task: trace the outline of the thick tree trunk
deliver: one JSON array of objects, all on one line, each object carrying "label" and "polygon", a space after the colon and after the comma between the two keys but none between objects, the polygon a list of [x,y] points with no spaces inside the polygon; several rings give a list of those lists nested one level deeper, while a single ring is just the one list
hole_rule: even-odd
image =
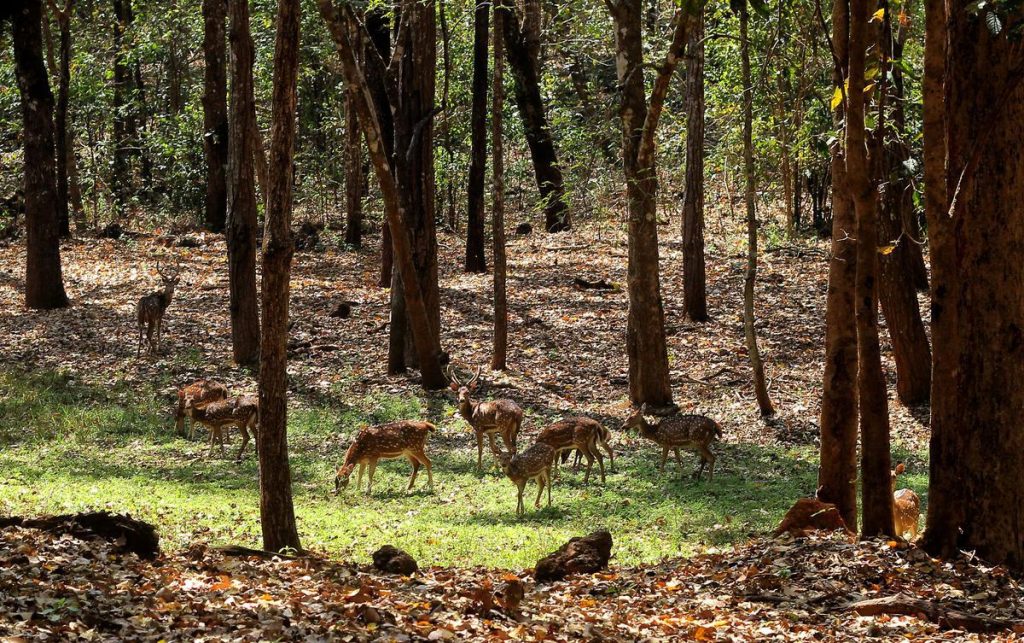
[{"label": "thick tree trunk", "polygon": [[257,206],[253,170],[254,148],[253,44],[249,29],[248,0],[229,0],[230,42],[232,52],[227,191],[227,224],[226,239],[228,252],[230,309],[233,357],[238,364],[253,365],[258,364],[260,340],[256,278],[256,250]]},{"label": "thick tree trunk", "polygon": [[[969,550],[991,563],[1024,570],[1024,404],[1024,330],[1024,267],[1019,256],[1024,237],[1024,222],[1018,205],[1024,192],[1024,164],[1020,163],[1024,133],[1024,91],[1019,44],[1009,31],[993,36],[981,14],[973,15],[966,0],[946,2],[945,50],[930,38],[942,32],[931,23],[939,20],[941,9],[927,2],[926,98],[936,94],[938,56],[945,60],[944,114],[925,112],[926,179],[935,179],[942,142],[945,150],[944,183],[925,184],[945,187],[925,197],[932,248],[933,333],[934,345],[931,470],[925,548],[938,555],[955,556],[959,550]],[[1006,24],[1017,24],[1023,17],[1019,8],[1006,18]],[[941,122],[945,135],[935,130]]]},{"label": "thick tree trunk", "polygon": [[536,37],[527,37],[536,29],[521,27],[513,3],[509,0],[499,0],[498,6],[508,13],[503,21],[504,40],[509,66],[514,82],[514,95],[523,124],[545,213],[545,227],[548,232],[558,232],[570,229],[571,223],[568,207],[565,199],[563,178],[548,123],[540,90],[539,70],[536,63]]},{"label": "thick tree trunk", "polygon": [[289,311],[290,272],[294,246],[291,236],[292,189],[294,174],[294,152],[300,23],[300,0],[279,0],[273,76],[273,117],[266,234],[263,250],[263,273],[262,306],[264,329],[261,341],[259,381],[260,425],[257,440],[260,469],[260,511],[264,550],[278,551],[284,548],[301,549],[294,512],[287,441],[287,346]]},{"label": "thick tree trunk", "polygon": [[622,93],[620,110],[623,132],[623,159],[628,201],[628,260],[627,283],[629,306],[627,325],[627,352],[629,363],[629,396],[634,405],[672,406],[672,396],[660,285],[657,225],[657,178],[655,160],[655,132],[671,75],[685,48],[686,19],[681,9],[675,13],[675,30],[666,60],[658,69],[649,107],[645,92],[643,49],[641,29],[642,0],[613,0],[609,4],[615,24],[615,40],[618,60],[617,71]]},{"label": "thick tree trunk", "polygon": [[504,214],[504,188],[503,126],[504,92],[503,80],[504,60],[504,49],[501,36],[504,12],[495,10],[493,30],[494,36],[494,59],[492,112],[492,186],[493,194],[492,217],[492,232],[494,263],[494,324],[493,353],[491,366],[492,370],[507,370],[507,352],[508,318],[506,284],[506,254]]},{"label": "thick tree trunk", "polygon": [[[909,405],[926,403],[929,399],[931,382],[931,351],[918,304],[915,280],[915,250],[919,252],[914,233],[906,229],[913,212],[913,189],[904,164],[910,157],[905,130],[903,74],[901,64],[891,64],[888,75],[893,81],[887,96],[892,97],[891,123],[878,145],[884,145],[884,150],[879,150],[881,171],[879,178],[885,190],[880,201],[880,245],[895,244],[895,249],[879,256],[879,289],[880,301],[891,339],[897,374],[897,394],[903,403]],[[886,14],[880,31],[879,48],[889,60],[902,61],[904,30],[894,37],[890,16]]]},{"label": "thick tree trunk", "polygon": [[[386,80],[382,74],[370,74],[365,78],[370,84],[370,89],[380,127],[383,146],[390,168],[394,158],[394,132],[393,115],[386,88]],[[364,61],[375,55],[379,55],[382,60],[387,61],[391,59],[391,30],[387,12],[384,7],[378,6],[367,11],[365,18],[366,31]],[[385,220],[382,225],[381,246],[381,267],[379,285],[382,289],[392,286],[393,261],[393,245],[389,221]]]},{"label": "thick tree trunk", "polygon": [[346,213],[345,243],[354,248],[362,248],[362,222],[363,218],[362,201],[363,182],[364,184],[361,132],[353,102],[352,90],[348,90],[346,97],[345,117],[346,121],[346,173],[345,177]]},{"label": "thick tree trunk", "polygon": [[[439,332],[440,322],[436,229],[434,208],[435,200],[433,130],[436,60],[436,28],[435,5],[433,1],[403,0],[402,19],[409,23],[404,31],[403,54],[399,62],[399,105],[394,111],[395,143],[394,172],[399,189],[405,224],[411,236],[414,264],[431,329],[438,329],[431,338],[435,343],[431,352],[440,354]],[[418,367],[413,337],[407,321],[403,289],[400,285],[401,274],[394,273],[392,287],[392,304],[388,364],[390,373],[402,372],[407,367]]]},{"label": "thick tree trunk", "polygon": [[330,0],[318,0],[319,9],[327,24],[340,56],[344,73],[349,86],[357,91],[355,105],[360,123],[363,128],[371,161],[380,184],[386,215],[393,230],[394,257],[399,271],[403,278],[401,282],[409,320],[421,369],[423,388],[430,390],[447,386],[447,379],[441,371],[437,344],[413,259],[412,241],[403,220],[402,204],[397,183],[390,164],[370,85],[356,61],[353,46],[346,32],[346,26],[355,24],[355,16],[350,7],[335,8]]},{"label": "thick tree trunk", "polygon": [[893,500],[890,476],[891,471],[887,395],[881,360],[877,322],[877,266],[878,262],[877,205],[878,192],[870,173],[865,137],[865,60],[868,13],[866,0],[850,0],[849,61],[849,87],[846,112],[847,176],[856,214],[857,266],[855,291],[858,367],[857,387],[860,406],[861,458],[861,484],[863,513],[862,534],[866,537],[894,535]]},{"label": "thick tree trunk", "polygon": [[65,308],[69,302],[64,289],[62,276],[55,165],[55,153],[53,114],[54,102],[44,64],[41,24],[42,16],[41,0],[21,0],[12,10],[14,61],[22,108],[24,148],[24,180],[26,235],[26,307],[37,309]]},{"label": "thick tree trunk", "polygon": [[757,265],[757,225],[755,205],[756,193],[752,135],[753,101],[752,97],[753,89],[751,77],[748,30],[749,14],[745,6],[740,12],[742,75],[744,87],[744,124],[743,128],[744,148],[745,197],[748,240],[747,265],[744,284],[744,323],[746,344],[752,369],[754,389],[760,413],[763,417],[771,417],[775,412],[767,390],[763,363],[758,346],[755,327],[755,289]]},{"label": "thick tree trunk", "polygon": [[689,36],[686,84],[687,126],[685,182],[682,229],[684,290],[683,299],[685,315],[694,322],[708,321],[704,245],[704,142],[705,120],[704,73],[704,28],[703,9],[697,15],[691,18],[692,24]]},{"label": "thick tree trunk", "polygon": [[487,268],[484,250],[484,225],[485,213],[484,200],[487,142],[487,109],[489,8],[491,0],[478,0],[474,16],[473,68],[471,131],[471,162],[469,172],[465,272],[485,272]]},{"label": "thick tree trunk", "polygon": [[202,7],[204,26],[203,50],[205,63],[203,104],[204,116],[204,147],[207,174],[204,216],[204,225],[209,231],[220,232],[225,229],[227,202],[226,172],[228,160],[228,127],[226,53],[226,26],[227,0],[203,0]]}]

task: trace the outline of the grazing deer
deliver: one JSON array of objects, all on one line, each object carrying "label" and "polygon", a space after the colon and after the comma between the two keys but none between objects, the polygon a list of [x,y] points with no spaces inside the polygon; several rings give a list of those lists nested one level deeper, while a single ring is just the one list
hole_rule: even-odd
[{"label": "grazing deer", "polygon": [[249,431],[251,429],[258,446],[258,427],[259,419],[258,398],[251,395],[242,395],[208,403],[202,407],[186,406],[185,413],[193,422],[197,422],[207,427],[210,431],[210,452],[211,456],[215,440],[219,443],[221,454],[224,454],[224,433],[232,427],[238,427],[242,434],[242,442],[236,460],[241,461],[243,452],[250,438]]},{"label": "grazing deer", "polygon": [[[137,304],[137,324],[139,332],[139,341],[137,349],[137,359],[141,354],[144,335],[148,345],[148,353],[154,353],[158,351],[161,337],[163,316],[172,299],[175,287],[179,281],[179,271],[167,276],[161,271],[159,262],[157,262],[157,271],[163,283],[163,289],[140,298]],[[154,330],[156,337],[154,344]]]},{"label": "grazing deer", "polygon": [[659,470],[664,471],[669,449],[673,450],[678,464],[682,467],[679,448],[695,452],[702,458],[700,468],[695,474],[698,481],[706,465],[709,465],[709,480],[713,478],[714,467],[716,456],[708,447],[716,440],[722,437],[722,428],[713,420],[701,415],[681,415],[664,418],[661,422],[655,425],[648,422],[644,416],[646,409],[646,405],[630,415],[621,429],[638,428],[641,436],[662,446],[663,452]]},{"label": "grazing deer", "polygon": [[[201,408],[212,402],[228,398],[228,389],[222,384],[210,379],[199,379],[178,391],[178,401],[175,413],[175,427],[177,432],[181,432],[187,415],[186,409],[193,407]],[[196,423],[191,421],[188,439],[194,439]]]},{"label": "grazing deer", "polygon": [[894,505],[894,519],[896,535],[902,538],[909,531],[911,541],[917,538],[920,510],[920,500],[917,494],[912,490],[907,488],[895,490],[897,476],[905,472],[905,466],[902,462],[891,473],[891,487],[893,491]]},{"label": "grazing deer", "polygon": [[518,487],[516,515],[522,515],[525,511],[523,495],[527,481],[536,480],[538,487],[538,492],[535,504],[536,509],[540,507],[540,499],[546,485],[547,488],[548,506],[551,506],[551,470],[555,455],[555,449],[551,446],[539,441],[523,452],[515,454],[508,454],[495,447],[494,453],[504,473]]},{"label": "grazing deer", "polygon": [[[608,454],[611,465],[611,471],[615,473],[614,457],[614,453],[609,444],[611,437],[611,433],[609,429],[597,422],[598,435],[597,433],[597,446],[600,446]],[[574,471],[578,468],[583,454],[578,450],[575,453],[573,465]],[[567,461],[572,452],[564,450],[560,455],[560,459],[563,464]],[[558,463],[556,460],[556,467]]]},{"label": "grazing deer", "polygon": [[431,462],[424,451],[428,434],[436,430],[435,426],[429,422],[415,421],[398,421],[361,429],[347,451],[343,465],[337,472],[334,481],[336,494],[348,486],[350,475],[358,464],[356,489],[360,487],[364,470],[368,465],[369,471],[366,495],[371,493],[374,474],[379,459],[407,457],[413,468],[407,491],[412,489],[421,463],[426,468],[429,489],[433,487]]},{"label": "grazing deer", "polygon": [[588,483],[594,459],[598,460],[602,482],[605,482],[605,473],[603,463],[603,458],[597,447],[602,427],[598,422],[590,418],[581,416],[566,418],[544,428],[537,437],[537,442],[547,444],[555,449],[554,462],[554,472],[557,477],[558,456],[562,453],[576,449],[578,453],[587,459],[587,465],[584,483]]},{"label": "grazing deer", "polygon": [[459,414],[473,427],[478,449],[477,471],[482,470],[483,438],[487,436],[492,452],[496,452],[494,435],[499,433],[506,447],[512,454],[516,453],[517,438],[523,419],[523,411],[513,400],[501,399],[490,401],[475,401],[470,395],[477,389],[480,372],[479,367],[472,378],[464,384],[458,380],[454,368],[450,368],[448,374],[451,381],[450,388],[458,393]]}]

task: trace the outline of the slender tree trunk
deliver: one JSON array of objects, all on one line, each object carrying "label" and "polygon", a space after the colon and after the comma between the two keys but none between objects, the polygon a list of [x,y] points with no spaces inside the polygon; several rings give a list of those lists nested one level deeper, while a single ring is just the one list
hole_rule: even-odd
[{"label": "slender tree trunk", "polygon": [[232,54],[227,191],[227,227],[226,236],[229,266],[229,287],[233,358],[240,365],[254,365],[258,363],[260,342],[258,299],[256,281],[256,250],[257,206],[253,169],[254,151],[253,44],[249,29],[248,0],[229,0],[230,40]]},{"label": "slender tree trunk", "polygon": [[260,511],[264,550],[278,551],[284,548],[301,549],[294,512],[287,440],[287,352],[290,276],[294,245],[291,236],[292,189],[294,174],[294,152],[300,24],[300,0],[279,0],[273,78],[273,123],[271,137],[271,166],[263,257],[262,307],[264,326],[261,342],[259,378],[260,425],[257,439],[260,468]]},{"label": "slender tree trunk", "polygon": [[346,176],[345,180],[346,200],[346,220],[345,243],[354,248],[362,248],[362,192],[364,183],[361,132],[353,102],[353,90],[349,89],[346,95],[345,117],[346,121]]},{"label": "slender tree trunk", "polygon": [[877,190],[871,176],[865,138],[865,60],[868,11],[866,0],[850,0],[849,69],[849,87],[846,112],[847,176],[856,214],[857,268],[855,291],[855,312],[857,332],[858,369],[857,386],[860,405],[861,457],[861,481],[863,514],[862,533],[866,538],[881,535],[894,535],[893,500],[890,477],[891,472],[887,395],[881,362],[877,322],[877,259],[878,255],[877,230]]},{"label": "slender tree trunk", "polygon": [[19,6],[13,10],[13,44],[15,69],[22,105],[24,149],[24,180],[26,235],[26,306],[35,309],[65,308],[69,303],[64,288],[62,275],[55,166],[55,151],[53,118],[54,102],[44,64],[41,24],[42,18],[42,0],[20,0]]},{"label": "slender tree trunk", "polygon": [[[854,301],[856,274],[855,214],[846,177],[846,157],[841,136],[832,143],[831,156],[833,225],[826,309],[826,350],[820,423],[821,433],[818,498],[825,502],[834,503],[849,528],[856,530],[858,522],[857,484],[858,407],[856,386],[857,360],[857,344]],[[832,14],[832,44],[836,57],[833,78],[833,87],[842,88],[847,78],[849,50],[849,0],[834,0]],[[834,114],[834,124],[839,130],[845,121],[845,109],[841,104]],[[814,212],[815,222],[820,216],[820,207],[816,205]]]},{"label": "slender tree trunk", "polygon": [[753,87],[751,78],[748,31],[749,15],[745,5],[740,14],[742,73],[744,89],[744,123],[743,127],[744,147],[745,197],[748,240],[747,266],[744,284],[744,321],[746,344],[752,369],[755,394],[760,412],[763,417],[771,417],[775,412],[767,390],[763,364],[757,342],[755,326],[755,288],[757,265],[757,225],[755,205],[756,194],[752,136],[752,99]]},{"label": "slender tree trunk", "polygon": [[[365,23],[368,36],[365,40],[365,59],[378,54],[385,62],[391,59],[391,32],[388,15],[384,7],[375,7],[366,12]],[[367,76],[381,132],[383,146],[390,165],[394,156],[394,131],[393,116],[383,76],[371,74]],[[385,220],[382,225],[381,246],[381,267],[379,283],[380,288],[388,288],[392,285],[393,263],[393,245],[389,221]]]},{"label": "slender tree trunk", "polygon": [[204,223],[209,231],[220,232],[225,229],[227,201],[226,175],[228,152],[228,129],[226,50],[226,28],[227,0],[203,0],[204,35],[203,46],[205,63],[203,104],[204,114],[204,147],[207,170]]},{"label": "slender tree trunk", "polygon": [[685,314],[693,321],[703,322],[708,320],[704,247],[704,142],[705,120],[704,73],[704,28],[703,9],[692,19],[692,26],[689,34],[686,85],[687,125],[685,183],[682,232],[684,289],[683,300]]},{"label": "slender tree trunk", "polygon": [[452,115],[449,110],[450,81],[452,73],[451,36],[447,16],[447,10],[444,0],[438,0],[438,16],[442,39],[443,76],[442,95],[442,119],[440,123],[440,132],[441,144],[445,151],[446,161],[445,204],[448,226],[452,232],[458,232],[458,217],[455,200],[455,153],[451,133],[451,125]]},{"label": "slender tree trunk", "polygon": [[504,62],[504,49],[501,36],[502,30],[502,22],[505,18],[504,10],[496,9],[494,16],[494,58],[492,111],[492,186],[493,194],[492,217],[492,230],[494,265],[494,330],[493,353],[491,366],[493,370],[507,370],[507,353],[508,317],[506,287],[506,254],[504,212],[504,188],[503,126],[504,92],[503,80]]},{"label": "slender tree trunk", "polygon": [[[926,182],[926,211],[932,244],[933,360],[931,473],[925,549],[937,555],[956,556],[960,550],[970,550],[988,562],[1024,570],[1024,405],[1024,330],[1024,267],[1019,256],[1024,237],[1024,223],[1018,206],[1024,192],[1024,165],[1020,162],[1024,130],[1024,84],[1021,72],[1024,61],[1017,38],[1010,30],[992,35],[982,14],[973,15],[968,0],[946,2],[945,29],[939,29],[942,9],[929,0],[926,4],[925,98],[939,94],[939,79],[944,78],[940,113],[925,111],[925,160]],[[1007,25],[1019,24],[1024,15],[1018,7],[1004,17]],[[946,72],[940,77],[931,74],[939,69],[940,56]],[[943,43],[931,38],[945,35]]]},{"label": "slender tree trunk", "polygon": [[120,218],[128,198],[131,176],[130,159],[135,142],[133,135],[135,128],[133,80],[126,58],[126,53],[129,46],[125,41],[125,33],[131,23],[131,0],[113,0],[114,17],[113,30],[114,39],[113,100],[113,157],[110,182],[115,216]]},{"label": "slender tree trunk", "polygon": [[68,158],[73,159],[73,151],[70,147],[68,133],[68,112],[70,77],[70,16],[75,0],[67,0],[64,9],[59,9],[54,1],[50,6],[58,25],[60,42],[60,65],[57,71],[59,76],[57,101],[55,115],[56,167],[56,180],[58,220],[61,238],[70,238]]},{"label": "slender tree trunk", "polygon": [[487,144],[487,109],[489,8],[491,0],[478,0],[474,14],[473,74],[472,93],[471,141],[471,162],[469,172],[465,272],[485,272],[487,268],[484,250],[484,225],[485,213],[484,200]]},{"label": "slender tree trunk", "polygon": [[330,0],[317,0],[320,12],[327,24],[340,56],[344,73],[349,86],[357,90],[355,105],[360,123],[363,128],[371,161],[380,184],[386,215],[393,230],[394,258],[402,278],[401,285],[421,370],[423,387],[428,390],[443,388],[449,383],[441,370],[434,332],[413,259],[412,239],[403,221],[403,203],[399,196],[399,188],[386,153],[386,147],[370,84],[357,63],[353,46],[348,37],[346,25],[355,25],[356,18],[348,4],[336,9]]},{"label": "slender tree trunk", "polygon": [[615,38],[618,63],[617,71],[622,91],[620,114],[623,131],[623,159],[628,201],[628,261],[627,284],[630,299],[627,326],[627,352],[629,363],[629,392],[633,405],[672,406],[672,397],[660,286],[657,226],[657,177],[655,161],[655,133],[670,78],[685,49],[686,19],[681,9],[676,12],[673,38],[666,60],[658,69],[649,104],[645,94],[643,47],[641,31],[642,0],[610,0],[609,5],[615,25]]},{"label": "slender tree trunk", "polygon": [[547,232],[558,232],[570,229],[571,222],[564,192],[564,182],[547,119],[539,83],[539,72],[536,62],[536,36],[529,36],[535,29],[521,28],[512,0],[499,0],[499,6],[508,12],[503,22],[504,40],[509,66],[514,82],[514,94],[523,124],[545,213],[545,224]]},{"label": "slender tree trunk", "polygon": [[[894,244],[894,250],[879,256],[879,289],[880,301],[891,339],[897,375],[897,393],[902,403],[910,405],[925,403],[929,399],[931,380],[931,351],[917,300],[913,251],[918,249],[905,227],[913,210],[913,188],[903,165],[910,158],[905,129],[903,75],[901,65],[904,31],[896,38],[893,33],[891,18],[887,10],[879,34],[879,49],[886,58],[898,62],[889,66],[888,75],[893,81],[887,94],[893,98],[891,124],[877,138],[880,169],[879,180],[885,188],[880,200],[880,238],[884,244]],[[879,7],[887,8],[889,4],[882,2]]]}]

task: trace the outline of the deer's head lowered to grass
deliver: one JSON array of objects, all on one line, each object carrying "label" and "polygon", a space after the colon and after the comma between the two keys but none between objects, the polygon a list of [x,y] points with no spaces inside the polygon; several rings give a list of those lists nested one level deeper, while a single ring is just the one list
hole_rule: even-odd
[{"label": "deer's head lowered to grass", "polygon": [[472,378],[464,384],[458,378],[454,368],[450,367],[448,371],[451,389],[457,392],[459,414],[473,427],[478,447],[478,470],[482,469],[483,437],[487,436],[491,449],[495,451],[494,434],[500,435],[507,449],[514,454],[516,450],[517,437],[523,420],[523,411],[513,400],[501,399],[490,401],[479,401],[470,396],[478,388],[481,369],[477,368]]}]

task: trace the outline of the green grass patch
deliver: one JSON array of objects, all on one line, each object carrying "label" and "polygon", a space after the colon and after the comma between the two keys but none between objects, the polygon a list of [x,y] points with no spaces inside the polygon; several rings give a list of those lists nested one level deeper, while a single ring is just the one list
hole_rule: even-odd
[{"label": "green grass patch", "polygon": [[[744,539],[772,528],[795,498],[814,493],[817,455],[812,448],[768,448],[730,444],[719,445],[715,480],[696,483],[689,477],[698,463],[695,456],[684,453],[685,478],[671,460],[664,474],[655,469],[661,450],[634,437],[625,439],[615,427],[616,470],[602,483],[583,484],[583,473],[564,468],[553,490],[553,507],[532,508],[536,487],[527,487],[528,512],[521,519],[515,516],[515,489],[485,454],[485,471],[477,474],[475,441],[464,422],[454,415],[451,400],[441,396],[373,396],[326,404],[295,402],[289,417],[289,438],[296,509],[303,545],[340,557],[366,560],[372,551],[386,542],[406,549],[423,564],[525,567],[569,538],[602,526],[610,529],[615,539],[614,555],[619,564],[650,562]],[[90,388],[58,373],[28,374],[0,370],[0,514],[41,514],[96,509],[123,511],[158,525],[164,548],[181,548],[198,539],[217,544],[259,545],[257,462],[252,447],[240,465],[232,460],[239,441],[236,434],[226,456],[207,457],[207,445],[174,434],[169,400],[119,384]],[[405,491],[410,471],[407,461],[385,461],[378,467],[373,496],[367,496],[353,484],[338,497],[333,494],[333,475],[354,432],[361,426],[406,417],[425,417],[440,427],[426,449],[434,464],[434,490],[426,491],[426,476],[422,474],[412,492]],[[924,476],[915,473],[901,482],[923,492]]]}]

